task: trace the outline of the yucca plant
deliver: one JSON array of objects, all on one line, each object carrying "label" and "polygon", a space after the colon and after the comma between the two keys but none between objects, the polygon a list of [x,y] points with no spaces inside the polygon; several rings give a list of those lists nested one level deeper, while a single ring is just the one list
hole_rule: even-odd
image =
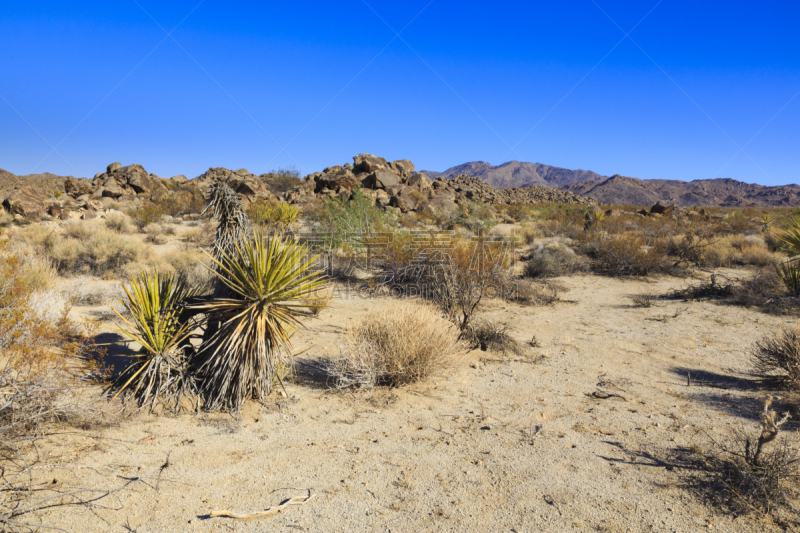
[{"label": "yucca plant", "polygon": [[793,294],[796,295],[800,293],[800,265],[796,262],[789,261],[775,266],[776,271],[781,280],[789,291]]},{"label": "yucca plant", "polygon": [[184,348],[195,324],[192,320],[181,320],[182,301],[196,295],[196,290],[189,288],[184,280],[171,274],[161,277],[156,269],[152,275],[142,271],[138,278],[131,276],[129,288],[122,285],[128,299],[118,298],[130,315],[130,320],[114,309],[123,324],[117,328],[131,341],[138,343],[141,347],[138,353],[132,356],[133,360],[115,381],[114,388],[118,389],[114,397],[126,392],[135,398],[140,407],[148,405],[151,411],[160,405],[176,410],[180,408],[180,401],[185,396],[193,396],[196,391],[194,380],[187,372],[188,363]]},{"label": "yucca plant", "polygon": [[238,411],[247,399],[265,400],[275,385],[291,370],[291,336],[296,329],[303,326],[302,319],[313,316],[307,299],[325,287],[326,281],[313,267],[318,257],[308,258],[306,245],[276,237],[266,238],[257,230],[253,238],[236,245],[232,253],[222,252],[219,258],[212,256],[213,270],[219,281],[227,288],[228,296],[194,304],[189,307],[206,313],[208,320],[218,325],[217,329],[202,345],[197,358],[197,370],[202,382],[201,390],[205,408]]},{"label": "yucca plant", "polygon": [[775,237],[784,243],[787,247],[789,252],[793,255],[800,255],[800,218],[794,217],[786,223],[782,229],[777,231],[774,233]]}]

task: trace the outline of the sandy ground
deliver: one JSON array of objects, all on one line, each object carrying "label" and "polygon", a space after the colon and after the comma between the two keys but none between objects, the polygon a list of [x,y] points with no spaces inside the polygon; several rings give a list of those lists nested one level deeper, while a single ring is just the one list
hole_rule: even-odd
[{"label": "sandy ground", "polygon": [[[220,414],[168,416],[134,415],[111,429],[76,437],[82,449],[61,460],[82,468],[60,472],[58,482],[64,487],[118,487],[131,480],[128,488],[98,502],[95,509],[57,507],[41,517],[44,522],[75,532],[278,531],[621,531],[781,531],[772,521],[727,515],[706,502],[707,493],[681,458],[685,448],[709,442],[701,430],[716,438],[743,424],[753,428],[759,400],[767,395],[750,378],[747,351],[754,341],[794,320],[707,302],[663,301],[648,309],[632,308],[630,297],[644,292],[662,294],[685,283],[674,278],[619,280],[588,275],[560,279],[567,289],[559,304],[533,308],[495,300],[482,305],[482,316],[503,323],[520,342],[537,338],[536,362],[490,352],[472,351],[428,383],[405,389],[351,395],[330,391],[313,364],[336,352],[345,326],[385,304],[385,300],[339,299],[296,338],[296,345],[310,349],[300,357],[298,378],[287,386],[288,398],[276,397],[265,406],[252,403],[237,417]],[[252,514],[290,497],[307,495],[309,489],[315,496],[306,504],[289,507],[275,516],[240,521],[208,517],[213,509]],[[80,290],[114,291],[119,282],[85,281]],[[94,301],[75,310],[88,316],[103,315]],[[591,395],[599,390],[618,395],[601,400]],[[49,452],[56,461],[61,451],[54,447]]]}]

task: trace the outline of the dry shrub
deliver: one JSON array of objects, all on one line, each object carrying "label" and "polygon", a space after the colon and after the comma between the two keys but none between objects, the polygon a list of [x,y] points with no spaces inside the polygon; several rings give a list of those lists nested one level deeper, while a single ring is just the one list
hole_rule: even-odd
[{"label": "dry shrub", "polygon": [[119,234],[130,234],[133,230],[133,225],[129,217],[123,213],[114,211],[113,211],[106,214],[105,219],[105,224],[108,229]]},{"label": "dry shrub", "polygon": [[631,298],[633,307],[640,308],[648,308],[652,307],[655,299],[653,295],[649,293],[644,293],[635,296]]},{"label": "dry shrub", "polygon": [[536,278],[549,278],[563,276],[588,271],[589,263],[583,256],[579,255],[563,242],[554,240],[537,246],[526,262],[524,271],[526,276]]},{"label": "dry shrub", "polygon": [[669,264],[667,258],[668,242],[664,240],[658,240],[646,239],[643,235],[629,233],[616,235],[597,234],[585,244],[585,248],[592,259],[592,269],[596,272],[611,276],[642,276],[667,269]]},{"label": "dry shrub", "polygon": [[488,321],[482,320],[473,329],[473,333],[477,342],[479,343],[481,350],[505,353],[509,353],[520,356],[525,356],[529,354],[529,351],[525,345],[512,337],[505,326]]},{"label": "dry shrub", "polygon": [[559,301],[559,294],[564,288],[556,282],[549,280],[541,282],[533,282],[522,279],[511,283],[506,293],[509,300],[514,301],[523,305],[536,306],[548,305]]},{"label": "dry shrub", "polygon": [[751,351],[754,367],[754,371],[764,379],[781,381],[786,387],[796,390],[800,389],[800,327],[796,326],[783,329],[776,337],[767,337],[755,343]]},{"label": "dry shrub", "polygon": [[333,286],[328,285],[323,288],[314,292],[307,297],[303,302],[308,305],[309,310],[313,315],[318,315],[325,309],[329,307],[334,291]]},{"label": "dry shrub", "polygon": [[105,276],[119,273],[126,264],[141,260],[149,254],[147,248],[138,240],[132,236],[115,234],[107,230],[102,229],[95,232],[86,240],[81,240],[69,238],[61,240],[53,246],[50,256],[59,272],[69,274],[84,273]]},{"label": "dry shrub", "polygon": [[63,224],[63,233],[65,237],[78,240],[88,240],[99,228],[99,224],[93,221],[70,220]]},{"label": "dry shrub", "polygon": [[532,245],[535,241],[537,236],[536,225],[530,222],[526,222],[521,225],[517,233],[523,243],[527,245]]},{"label": "dry shrub", "polygon": [[713,475],[724,489],[727,497],[726,503],[733,511],[743,514],[756,513],[762,515],[774,514],[784,507],[793,510],[793,503],[798,496],[797,483],[800,478],[800,459],[795,445],[784,437],[778,439],[780,430],[789,418],[788,412],[779,418],[775,411],[770,410],[772,399],[770,396],[765,402],[760,421],[760,431],[757,437],[750,436],[743,430],[733,432],[723,441],[714,443],[715,447],[701,458],[706,471]]},{"label": "dry shrub", "polygon": [[458,330],[434,308],[428,305],[404,301],[396,301],[388,304],[374,314],[364,318],[347,330],[347,339],[341,348],[338,356],[326,362],[325,369],[333,381],[333,387],[340,389],[350,388],[369,389],[380,385],[399,386],[419,382],[439,370],[454,356],[459,352]]},{"label": "dry shrub", "polygon": [[186,243],[201,247],[208,247],[212,246],[214,239],[215,229],[212,223],[207,222],[199,227],[193,228],[183,233],[182,237]]},{"label": "dry shrub", "polygon": [[44,313],[49,307],[47,297],[42,298],[28,277],[29,264],[26,259],[3,249],[0,253],[0,351],[3,355],[0,365],[0,530],[15,531],[36,520],[32,515],[46,506],[58,505],[61,486],[50,483],[53,473],[38,455],[37,440],[46,437],[57,439],[55,430],[69,425],[84,427],[98,424],[101,420],[98,412],[92,409],[86,394],[94,379],[101,376],[100,368],[90,355],[96,348],[90,340],[94,330],[84,331],[68,317],[71,308],[67,305],[57,313]]},{"label": "dry shrub", "polygon": [[163,205],[149,201],[146,201],[133,209],[128,213],[133,223],[141,230],[150,224],[158,223],[166,213]]}]

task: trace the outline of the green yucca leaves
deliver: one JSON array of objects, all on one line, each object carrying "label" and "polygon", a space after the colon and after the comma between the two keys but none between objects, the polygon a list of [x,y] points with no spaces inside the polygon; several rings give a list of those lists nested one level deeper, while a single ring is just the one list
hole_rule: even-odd
[{"label": "green yucca leaves", "polygon": [[790,292],[795,295],[800,293],[800,265],[795,262],[787,262],[776,266],[775,267],[776,271],[781,280]]},{"label": "green yucca leaves", "polygon": [[313,315],[308,310],[308,297],[324,287],[326,281],[313,267],[317,257],[307,258],[307,246],[276,237],[267,239],[258,231],[252,239],[236,245],[233,254],[222,253],[218,259],[211,257],[214,264],[213,272],[227,289],[230,296],[192,305],[192,309],[204,311],[210,324],[215,324],[215,332],[203,345],[198,355],[199,374],[202,380],[202,390],[206,409],[221,408],[238,411],[244,402],[251,398],[263,400],[271,391],[273,386],[289,370],[291,363],[291,336],[295,330],[303,325],[301,319]]},{"label": "green yucca leaves", "polygon": [[123,286],[127,299],[118,299],[129,313],[130,319],[114,310],[123,323],[118,329],[130,340],[141,345],[139,352],[132,356],[133,360],[117,379],[116,385],[118,390],[114,397],[125,391],[131,392],[141,406],[149,404],[152,411],[158,404],[165,403],[177,408],[182,396],[192,390],[191,380],[186,374],[187,361],[181,346],[188,338],[194,325],[192,321],[180,321],[181,301],[196,294],[195,290],[189,288],[184,280],[171,275],[160,277],[156,270],[152,275],[142,271],[138,278],[131,276],[130,287]]},{"label": "green yucca leaves", "polygon": [[796,255],[800,255],[800,218],[794,217],[780,230],[776,231],[774,234],[779,240],[786,244],[791,254]]}]

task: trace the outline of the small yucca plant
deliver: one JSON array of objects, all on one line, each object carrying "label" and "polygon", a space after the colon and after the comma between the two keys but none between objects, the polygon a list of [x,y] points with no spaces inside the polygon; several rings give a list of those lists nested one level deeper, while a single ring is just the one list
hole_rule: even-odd
[{"label": "small yucca plant", "polygon": [[784,243],[787,247],[789,252],[793,255],[800,255],[800,218],[794,216],[782,229],[775,232],[775,237]]},{"label": "small yucca plant", "polygon": [[317,257],[307,259],[307,246],[276,237],[267,239],[258,231],[253,238],[236,245],[233,254],[223,252],[219,259],[212,257],[214,272],[220,282],[227,288],[228,296],[192,305],[191,308],[205,312],[209,321],[218,325],[218,329],[205,341],[198,354],[198,372],[202,381],[202,391],[205,408],[238,411],[247,399],[265,400],[275,384],[283,378],[291,367],[291,337],[296,328],[302,326],[301,318],[313,316],[309,309],[308,298],[324,288],[326,281],[313,267]]},{"label": "small yucca plant", "polygon": [[787,262],[776,266],[775,267],[776,271],[781,280],[790,292],[796,296],[800,291],[800,265],[796,262]]},{"label": "small yucca plant", "polygon": [[116,392],[115,397],[124,392],[131,394],[141,407],[148,404],[151,410],[162,404],[177,411],[182,397],[195,395],[194,379],[187,374],[187,360],[184,350],[185,344],[194,326],[194,321],[181,321],[181,301],[195,295],[196,291],[188,287],[184,279],[169,274],[161,278],[156,270],[152,275],[142,271],[138,278],[131,276],[130,287],[123,287],[128,300],[118,299],[130,315],[130,320],[114,309],[124,324],[118,328],[130,341],[140,344],[141,348],[115,382]]}]

